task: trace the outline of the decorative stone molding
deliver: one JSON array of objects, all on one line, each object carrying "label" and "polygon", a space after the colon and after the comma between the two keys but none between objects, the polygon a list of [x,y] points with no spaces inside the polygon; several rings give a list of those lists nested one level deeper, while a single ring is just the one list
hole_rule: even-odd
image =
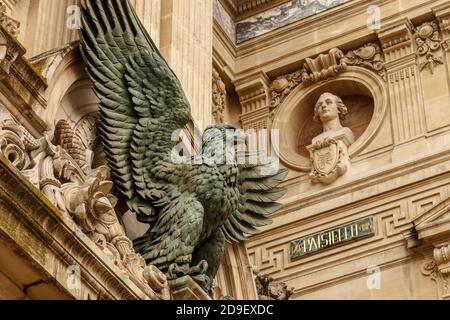
[{"label": "decorative stone molding", "polygon": [[63,213],[71,216],[81,229],[114,264],[138,287],[150,297],[169,300],[170,296],[167,280],[164,274],[152,266],[146,266],[143,258],[134,252],[131,240],[126,236],[123,228],[118,219],[114,208],[118,200],[111,193],[113,185],[108,179],[108,170],[105,166],[93,170],[85,158],[86,150],[80,142],[80,139],[65,121],[60,122],[56,131],[55,139],[60,145],[53,144],[46,136],[38,140],[34,139],[25,129],[13,120],[7,120],[0,125],[0,151],[9,162],[14,166]]},{"label": "decorative stone molding", "polygon": [[217,69],[213,68],[212,97],[213,101],[212,102],[212,113],[215,124],[220,124],[225,122],[224,118],[224,114],[226,106],[226,99],[227,95],[225,83],[222,80]]},{"label": "decorative stone molding", "polygon": [[0,0],[0,25],[9,33],[16,38],[19,34],[20,22],[12,18],[7,14],[8,8],[4,2]]},{"label": "decorative stone molding", "polygon": [[256,267],[254,270],[256,287],[258,292],[259,300],[289,300],[294,292],[294,288],[289,288],[286,283],[282,282],[275,282],[273,278],[269,276],[265,275],[260,275],[260,271]]},{"label": "decorative stone molding", "polygon": [[307,76],[306,71],[303,67],[302,69],[296,71],[292,73],[279,77],[271,83],[271,99],[272,97],[271,103],[273,108],[277,108],[284,100],[290,93],[290,92],[303,82],[304,82]]},{"label": "decorative stone molding", "polygon": [[440,6],[433,8],[432,9],[433,12],[439,24],[440,29],[442,34],[443,40],[441,43],[442,48],[447,52],[450,52],[450,5],[447,3]]},{"label": "decorative stone molding", "polygon": [[2,95],[9,100],[10,104],[6,106],[9,112],[26,127],[33,135],[37,136],[42,132],[47,131],[49,127],[38,114],[45,109],[46,102],[43,96],[43,91],[47,85],[46,80],[28,60],[24,56],[26,50],[17,40],[0,25],[0,80],[3,86]]},{"label": "decorative stone molding", "polygon": [[11,38],[4,33],[0,28],[0,81],[7,77],[10,73],[11,66],[17,59],[25,54],[25,49],[16,42]]},{"label": "decorative stone molding", "polygon": [[332,79],[341,73],[346,71],[348,66],[356,66],[363,67],[376,72],[386,81],[386,74],[385,63],[383,53],[379,45],[375,43],[369,43],[358,49],[354,50],[350,50],[344,55],[340,49],[336,48],[330,50],[328,54],[323,54],[314,59],[308,58],[303,66],[295,72],[280,76],[273,81],[270,86],[271,92],[271,104],[274,109],[278,107],[293,90],[301,84],[309,85]]},{"label": "decorative stone molding", "polygon": [[450,242],[445,242],[440,244],[436,245],[433,251],[433,260],[429,260],[425,261],[422,265],[422,272],[425,276],[429,276],[432,280],[436,281],[438,288],[438,294],[440,299],[450,300]]},{"label": "decorative stone molding", "polygon": [[319,183],[329,184],[335,181],[340,176],[344,175],[347,171],[349,167],[348,151],[347,149],[351,144],[351,143],[344,133],[338,136],[325,138],[317,141],[308,148],[311,154],[312,172],[311,170],[310,177],[313,183]]},{"label": "decorative stone molding", "polygon": [[413,34],[413,26],[409,19],[404,18],[386,25],[377,33],[382,46],[385,58],[391,105],[391,113],[393,125],[394,139],[395,144],[399,144],[422,136],[426,130],[423,95],[421,88],[420,76],[415,45],[415,38]]},{"label": "decorative stone molding", "polygon": [[270,118],[272,107],[270,103],[270,81],[266,74],[261,72],[247,78],[241,79],[235,83],[236,91],[238,94],[242,110],[241,117],[242,126],[244,130],[254,129],[256,130],[269,128],[271,124]]},{"label": "decorative stone molding", "polygon": [[355,66],[359,66],[367,68],[376,72],[387,82],[385,63],[383,53],[380,46],[376,43],[369,43],[358,49],[348,51],[345,56],[341,61],[347,65]]},{"label": "decorative stone molding", "polygon": [[447,239],[450,239],[450,198],[447,193],[445,198],[426,211],[422,213],[412,220],[412,228],[403,232],[407,242],[407,248],[414,248],[426,244],[428,249],[431,244],[433,259],[429,259],[423,262],[421,270],[423,275],[428,276],[437,283],[438,291],[438,295],[440,299],[450,300],[450,241]]},{"label": "decorative stone molding", "polygon": [[420,72],[426,68],[434,75],[434,67],[440,64],[444,65],[444,63],[442,58],[435,55],[441,47],[442,40],[440,35],[439,30],[438,24],[433,21],[429,22],[426,22],[417,27],[413,29],[418,55],[424,60],[419,63]]},{"label": "decorative stone molding", "polygon": [[285,0],[223,0],[224,5],[232,12],[235,17],[248,13],[248,12],[263,9],[277,2],[283,1]]},{"label": "decorative stone molding", "polygon": [[347,66],[343,60],[344,56],[343,52],[337,48],[332,48],[328,54],[320,54],[316,59],[307,58],[304,67],[305,71],[304,80],[302,80],[306,83],[316,83],[330,79],[336,77],[340,73],[346,71]]}]

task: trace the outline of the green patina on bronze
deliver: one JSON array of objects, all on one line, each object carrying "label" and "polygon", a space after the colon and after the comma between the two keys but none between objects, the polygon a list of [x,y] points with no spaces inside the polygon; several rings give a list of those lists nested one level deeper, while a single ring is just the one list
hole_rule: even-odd
[{"label": "green patina on bronze", "polygon": [[[195,157],[195,162],[190,161],[176,162],[171,154],[178,141],[172,135],[185,127],[192,118],[190,106],[179,81],[159,52],[142,25],[128,0],[87,0],[81,2],[82,11],[81,50],[88,72],[94,84],[94,89],[100,101],[99,105],[101,118],[99,129],[113,180],[129,210],[135,212],[141,222],[150,224],[151,228],[143,237],[135,241],[135,246],[149,264],[155,265],[166,273],[170,280],[189,275],[208,293],[224,254],[226,241],[233,242],[245,241],[245,234],[257,233],[257,228],[272,223],[268,216],[281,207],[275,201],[284,195],[286,190],[277,186],[288,175],[286,170],[272,170],[264,175],[262,169],[268,169],[269,163],[250,165],[239,165],[235,162],[221,162],[224,156],[232,151],[233,146],[226,147],[224,141],[230,126],[223,125],[208,129],[204,132],[202,153]],[[236,132],[235,138],[242,141],[242,133]]]}]

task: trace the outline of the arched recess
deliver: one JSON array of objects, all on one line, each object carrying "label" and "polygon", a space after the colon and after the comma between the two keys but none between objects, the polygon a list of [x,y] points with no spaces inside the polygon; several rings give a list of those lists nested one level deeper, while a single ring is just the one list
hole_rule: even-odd
[{"label": "arched recess", "polygon": [[349,149],[350,158],[354,158],[373,140],[380,128],[388,108],[388,102],[387,87],[385,81],[371,71],[360,67],[348,67],[347,71],[341,74],[334,79],[313,85],[307,85],[301,84],[291,92],[279,107],[274,118],[273,128],[280,130],[280,149],[279,154],[282,161],[291,168],[300,171],[308,172],[312,169],[309,157],[302,155],[298,152],[297,140],[299,131],[307,118],[312,117],[315,104],[321,94],[325,92],[329,92],[339,96],[359,95],[373,99],[373,116],[364,131],[354,144]]},{"label": "arched recess", "polygon": [[77,45],[73,44],[62,49],[52,55],[41,57],[42,62],[36,62],[44,64],[42,73],[47,79],[48,83],[48,87],[44,95],[47,101],[47,107],[41,118],[50,126],[53,127],[61,114],[60,109],[64,99],[67,95],[73,93],[71,98],[73,105],[74,110],[80,105],[97,104],[97,99],[92,90],[86,90],[82,93],[86,95],[79,95],[78,100],[74,100],[73,91],[76,87],[78,91],[83,84],[86,89],[90,86],[89,82],[89,78],[87,74]]}]

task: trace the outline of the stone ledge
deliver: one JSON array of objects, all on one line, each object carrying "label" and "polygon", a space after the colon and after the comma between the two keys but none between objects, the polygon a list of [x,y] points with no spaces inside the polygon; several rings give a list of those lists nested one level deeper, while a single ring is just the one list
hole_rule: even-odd
[{"label": "stone ledge", "polygon": [[173,299],[176,300],[212,300],[195,281],[191,277],[187,276],[169,282]]}]

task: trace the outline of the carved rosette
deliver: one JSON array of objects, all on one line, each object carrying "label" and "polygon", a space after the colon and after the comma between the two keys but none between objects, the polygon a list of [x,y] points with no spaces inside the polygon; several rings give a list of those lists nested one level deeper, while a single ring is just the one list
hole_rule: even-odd
[{"label": "carved rosette", "polygon": [[54,141],[60,145],[52,143],[46,136],[38,140],[34,139],[25,129],[13,120],[6,120],[0,124],[0,152],[33,183],[58,209],[72,218],[80,228],[114,264],[142,290],[152,299],[170,299],[170,293],[168,283],[164,274],[153,266],[146,266],[144,259],[134,251],[132,241],[127,237],[115,211],[117,198],[111,194],[113,183],[108,180],[108,168],[103,166],[93,170],[86,161],[86,150],[79,137],[66,121],[61,121],[56,129]]},{"label": "carved rosette", "polygon": [[434,69],[437,65],[444,64],[442,57],[437,57],[436,54],[442,46],[443,44],[439,31],[439,27],[437,23],[433,22],[426,22],[413,29],[415,41],[417,46],[417,50],[418,54],[422,61],[419,63],[419,67],[420,71],[427,69],[429,70],[431,74],[434,74]]},{"label": "carved rosette", "polygon": [[346,161],[346,153],[342,146],[339,142],[338,138],[331,137],[327,137],[316,142],[308,148],[311,154],[312,169],[310,176],[312,182],[316,183],[321,182],[319,183],[329,184],[335,181],[338,177],[343,175],[347,172],[348,168]]}]

